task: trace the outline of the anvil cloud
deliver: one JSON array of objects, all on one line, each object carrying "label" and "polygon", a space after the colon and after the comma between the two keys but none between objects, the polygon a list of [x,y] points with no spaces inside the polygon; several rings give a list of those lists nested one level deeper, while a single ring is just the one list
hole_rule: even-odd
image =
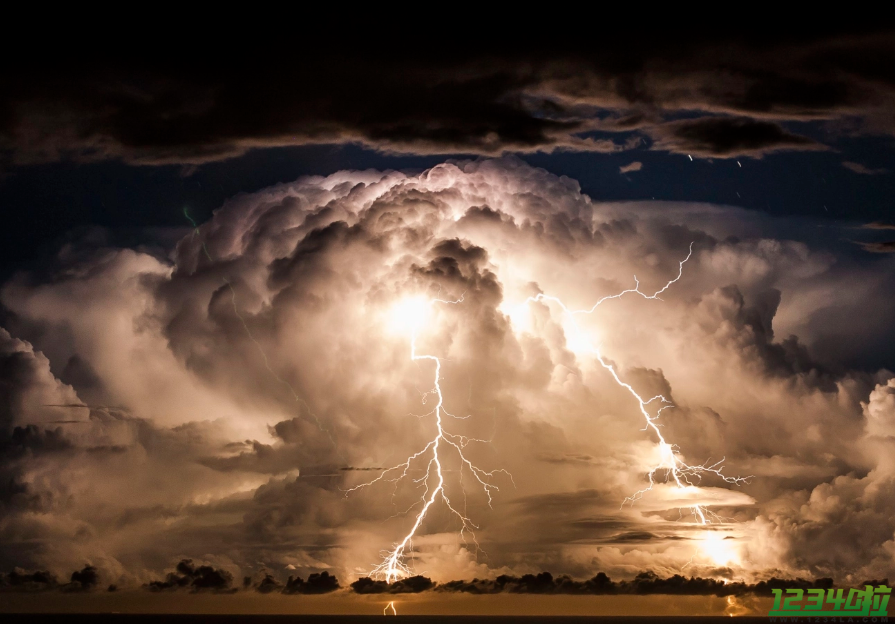
[{"label": "anvil cloud", "polygon": [[[734,208],[660,203],[601,204],[581,193],[576,182],[509,159],[442,164],[420,174],[345,171],[235,197],[171,250],[97,248],[81,242],[62,248],[52,271],[17,275],[0,290],[7,325],[0,333],[0,568],[48,569],[61,575],[90,563],[107,583],[148,584],[186,558],[237,578],[333,572],[344,585],[367,574],[412,520],[413,484],[343,492],[426,445],[434,426],[421,415],[432,372],[409,358],[409,334],[389,318],[396,302],[407,296],[463,297],[463,303],[434,312],[419,347],[442,358],[445,408],[459,417],[455,432],[491,441],[466,447],[477,463],[510,471],[517,487],[502,482],[491,509],[481,492],[470,486],[464,505],[477,524],[480,549],[459,539],[455,517],[434,507],[415,543],[415,569],[439,581],[545,571],[589,579],[598,570],[620,579],[647,570],[664,577],[681,572],[753,582],[776,576],[830,576],[844,583],[895,575],[895,378],[890,371],[850,370],[839,362],[848,348],[890,331],[881,277],[806,244],[774,235],[775,221]],[[680,280],[657,301],[628,296],[604,304],[584,325],[623,378],[647,396],[663,393],[677,406],[661,414],[665,432],[691,464],[724,457],[729,472],[755,477],[742,487],[706,480],[690,493],[659,485],[632,506],[620,504],[643,484],[657,451],[630,396],[573,343],[561,316],[543,304],[518,305],[543,291],[578,309],[633,286],[635,275],[650,293],[673,277],[692,243],[694,252]],[[697,499],[728,520],[709,529],[679,520],[678,509]],[[842,329],[835,320],[876,309],[863,325]],[[462,501],[460,481],[447,486]]]}]

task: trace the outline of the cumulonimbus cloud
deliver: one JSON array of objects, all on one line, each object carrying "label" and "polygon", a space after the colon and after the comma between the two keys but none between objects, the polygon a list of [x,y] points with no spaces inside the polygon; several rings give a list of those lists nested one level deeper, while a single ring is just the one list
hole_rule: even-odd
[{"label": "cumulonimbus cloud", "polygon": [[[333,574],[347,584],[367,573],[407,526],[403,513],[421,494],[412,480],[345,494],[377,469],[397,464],[431,440],[430,367],[410,360],[409,329],[395,309],[407,297],[463,298],[459,305],[434,307],[416,348],[442,357],[442,389],[456,432],[471,440],[466,451],[475,463],[512,472],[491,502],[450,464],[448,487],[452,500],[464,500],[486,560],[446,508],[433,507],[414,543],[413,564],[439,580],[554,570],[581,578],[600,568],[617,577],[634,568],[669,577],[687,563],[692,574],[755,581],[776,575],[833,577],[843,582],[892,574],[893,503],[884,493],[893,479],[888,392],[892,373],[849,370],[815,354],[830,332],[844,331],[825,316],[890,305],[871,285],[885,278],[796,241],[751,234],[758,217],[732,208],[667,204],[601,204],[582,194],[576,183],[512,159],[442,164],[418,175],[369,171],[308,178],[232,199],[165,257],[130,249],[67,249],[53,278],[19,274],[0,291],[8,320],[0,338],[1,396],[0,564],[61,573],[90,563],[119,586],[150,584],[179,560],[194,558],[223,579],[253,576],[259,563],[282,586],[286,575]],[[645,293],[666,284],[693,246],[680,280],[657,300],[628,295],[602,305],[583,325],[625,381],[649,397],[662,392],[676,407],[662,413],[663,432],[692,464],[725,458],[728,472],[757,475],[742,487],[708,479],[694,486],[694,495],[728,520],[712,529],[678,520],[682,498],[660,487],[624,507],[624,499],[641,488],[658,451],[630,397],[576,341],[561,312],[529,297],[546,292],[579,309],[640,283]],[[868,320],[849,343],[882,339],[889,326]]]}]

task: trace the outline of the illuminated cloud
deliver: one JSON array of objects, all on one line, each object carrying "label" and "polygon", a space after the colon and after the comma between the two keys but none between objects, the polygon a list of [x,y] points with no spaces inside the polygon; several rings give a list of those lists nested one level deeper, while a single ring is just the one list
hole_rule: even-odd
[{"label": "illuminated cloud", "polygon": [[888,170],[884,168],[869,168],[859,163],[847,161],[842,162],[843,167],[852,171],[855,173],[866,175],[878,175],[888,173]]},{"label": "illuminated cloud", "polygon": [[860,247],[866,251],[873,253],[895,253],[895,241],[868,242],[860,241],[861,242],[856,242]]},{"label": "illuminated cloud", "polygon": [[[601,204],[582,194],[575,181],[508,159],[443,164],[417,175],[368,171],[307,178],[231,199],[208,222],[183,237],[169,256],[73,244],[62,252],[53,275],[20,274],[3,286],[0,299],[10,313],[0,341],[2,436],[0,440],[0,570],[21,566],[62,575],[90,563],[106,581],[124,586],[150,585],[183,559],[202,563],[173,575],[190,585],[201,569],[226,581],[213,587],[226,592],[247,575],[269,588],[325,572],[346,586],[369,573],[387,549],[404,535],[414,515],[404,513],[422,494],[412,480],[345,493],[432,441],[432,368],[409,358],[410,328],[426,298],[462,299],[462,304],[430,308],[416,347],[443,359],[441,384],[456,433],[490,442],[468,444],[464,450],[476,464],[509,470],[516,485],[501,483],[489,509],[486,496],[449,465],[448,492],[475,522],[480,550],[460,536],[455,515],[433,506],[414,544],[413,570],[440,581],[552,570],[586,579],[598,569],[620,579],[648,569],[664,578],[680,572],[755,581],[775,575],[853,579],[891,575],[895,510],[886,494],[891,483],[891,374],[830,365],[830,335],[859,343],[891,332],[884,278],[799,242],[768,236],[775,222],[731,208],[680,204]],[[658,448],[633,400],[575,340],[567,318],[536,295],[555,295],[577,310],[639,284],[652,293],[674,278],[692,243],[694,252],[679,280],[656,300],[635,296],[608,300],[580,324],[625,381],[644,396],[666,395],[676,406],[661,413],[662,432],[693,466],[725,459],[728,474],[756,474],[752,482],[736,486],[709,475],[685,494],[662,483],[632,504],[624,499],[644,487]],[[699,502],[725,519],[712,530],[680,520],[679,509]],[[836,320],[861,315],[870,306],[881,312],[859,327]]]}]

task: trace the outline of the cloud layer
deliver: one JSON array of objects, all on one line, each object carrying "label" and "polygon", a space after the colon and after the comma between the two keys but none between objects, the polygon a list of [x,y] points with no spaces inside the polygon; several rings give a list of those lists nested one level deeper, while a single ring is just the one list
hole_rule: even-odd
[{"label": "cloud layer", "polygon": [[521,44],[480,43],[473,55],[425,39],[411,57],[405,52],[413,39],[390,44],[385,37],[355,53],[348,46],[290,41],[281,47],[266,39],[263,53],[246,44],[228,50],[215,43],[213,64],[206,49],[189,33],[174,52],[156,51],[153,56],[101,61],[89,56],[68,66],[21,61],[4,76],[0,111],[0,146],[9,162],[25,164],[71,157],[81,160],[116,158],[139,164],[196,164],[233,157],[255,148],[326,143],[356,143],[387,152],[423,154],[485,154],[563,150],[607,152],[627,149],[650,137],[656,149],[707,157],[754,156],[780,150],[812,150],[824,147],[791,127],[802,122],[824,122],[832,134],[893,134],[890,111],[895,97],[892,36],[888,31],[837,32],[817,28],[802,36],[788,29],[766,30],[759,39],[744,27],[741,32],[663,30],[640,33],[634,46],[627,33],[604,33],[585,44],[532,50],[530,37]]}]

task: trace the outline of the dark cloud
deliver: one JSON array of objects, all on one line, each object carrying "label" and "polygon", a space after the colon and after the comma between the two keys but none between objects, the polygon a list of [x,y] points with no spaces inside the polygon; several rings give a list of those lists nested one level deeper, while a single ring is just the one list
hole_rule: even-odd
[{"label": "dark cloud", "polygon": [[283,594],[323,594],[332,592],[340,588],[338,580],[336,577],[325,571],[318,573],[313,573],[309,575],[306,581],[299,576],[290,576],[282,590]]},{"label": "dark cloud", "polygon": [[[255,591],[264,594],[283,591],[283,584],[278,581],[270,574],[266,574],[262,580],[257,584],[255,586]],[[251,577],[246,578],[247,583],[251,583]],[[292,579],[290,576],[290,582]]]},{"label": "dark cloud", "polygon": [[578,464],[592,464],[597,463],[597,458],[591,455],[585,454],[573,454],[569,453],[565,454],[545,453],[541,453],[536,457],[540,461],[559,464],[563,463]]},{"label": "dark cloud", "polygon": [[664,538],[654,533],[643,531],[631,531],[610,536],[606,541],[610,543],[644,543],[659,539],[664,539]]},{"label": "dark cloud", "polygon": [[0,573],[0,589],[15,591],[43,591],[56,588],[58,585],[57,578],[48,571],[36,571],[30,573],[20,569],[15,569],[8,574],[4,573]]},{"label": "dark cloud", "polygon": [[[73,572],[68,583],[60,584],[54,575],[47,571],[26,572],[18,568],[9,573],[0,573],[0,591],[28,592],[54,590],[70,593],[91,591],[99,587],[100,573],[96,566],[86,565],[83,569]],[[163,581],[152,581],[143,587],[154,592],[180,590],[228,594],[238,591],[232,586],[233,578],[229,572],[206,565],[196,565],[188,558],[178,563],[174,572],[169,573]],[[263,594],[275,593],[292,594],[324,594],[340,589],[338,579],[327,572],[310,574],[306,581],[299,576],[290,576],[284,585],[268,572],[253,586],[251,577],[245,577],[244,586]],[[119,590],[116,584],[110,584],[106,591],[113,592]]]},{"label": "dark cloud", "polygon": [[781,292],[775,288],[753,293],[748,302],[738,287],[731,285],[719,289],[706,298],[706,305],[721,303],[722,316],[729,322],[743,330],[738,341],[740,347],[750,352],[759,358],[767,372],[782,377],[802,375],[805,383],[816,384],[829,390],[834,387],[837,378],[811,357],[808,348],[794,336],[790,336],[776,341],[772,323],[781,302]]},{"label": "dark cloud", "polygon": [[[657,147],[707,156],[757,155],[778,149],[817,149],[819,145],[779,127],[772,120],[859,119],[864,132],[893,132],[889,111],[895,95],[892,35],[884,31],[763,31],[760,37],[746,31],[681,33],[676,29],[642,34],[634,50],[628,39],[606,35],[586,45],[537,50],[523,44],[493,44],[473,52],[444,54],[427,41],[418,54],[408,56],[404,47],[386,43],[354,53],[344,46],[301,44],[248,46],[237,54],[215,48],[214,63],[203,53],[137,58],[100,61],[94,56],[67,63],[22,62],[3,76],[0,106],[0,147],[14,163],[40,162],[67,157],[82,159],[122,158],[135,164],[200,163],[232,157],[255,148],[316,143],[360,143],[386,152],[499,154],[504,151],[570,150],[616,151],[637,145],[640,130],[661,138]],[[730,115],[667,126],[661,122],[685,111],[689,114]],[[622,133],[616,138],[594,139],[589,130]]]},{"label": "dark cloud", "polygon": [[62,591],[72,592],[89,591],[95,589],[99,582],[99,573],[96,567],[87,564],[83,569],[73,572],[70,578],[70,582],[62,587]]},{"label": "dark cloud", "polygon": [[184,559],[177,564],[175,572],[168,573],[164,581],[152,581],[144,586],[147,590],[156,592],[170,590],[186,589],[195,592],[209,591],[219,593],[229,593],[237,591],[231,587],[234,578],[230,572],[207,565],[196,566],[191,559]]},{"label": "dark cloud", "polygon": [[389,594],[418,593],[432,589],[437,585],[431,579],[420,575],[397,580],[391,583],[379,580],[374,580],[368,577],[363,577],[352,583],[350,587],[355,593],[362,594]]},{"label": "dark cloud", "polygon": [[[416,593],[429,590],[450,593],[491,594],[503,593],[563,595],[666,595],[739,596],[749,594],[767,596],[772,594],[771,589],[828,589],[833,587],[833,579],[823,578],[814,580],[773,578],[752,584],[707,578],[675,575],[663,579],[652,572],[641,572],[629,581],[614,581],[602,572],[585,581],[577,581],[568,576],[554,577],[549,571],[536,574],[526,574],[521,576],[501,575],[493,579],[474,579],[470,581],[451,581],[437,585],[428,578],[419,576],[390,584],[365,578],[360,579],[350,586],[357,593]],[[868,584],[887,585],[888,580],[880,581],[867,581]],[[413,580],[412,586],[394,587]]]},{"label": "dark cloud", "polygon": [[31,592],[39,591],[56,590],[69,593],[85,592],[95,590],[99,583],[100,577],[98,569],[94,566],[88,564],[81,569],[73,572],[68,583],[59,583],[55,575],[47,571],[26,572],[18,567],[8,574],[0,573],[0,591]]},{"label": "dark cloud", "polygon": [[707,117],[705,118],[672,122],[655,127],[651,132],[654,139],[656,148],[678,153],[706,157],[730,158],[742,156],[759,157],[763,154],[775,151],[825,149],[823,146],[808,138],[788,132],[776,123],[742,117]]},{"label": "dark cloud", "polygon": [[[895,253],[895,241],[851,241],[867,252],[887,254],[888,253]],[[879,221],[867,223],[862,226],[863,229],[875,230],[880,231],[895,230],[895,224]]]},{"label": "dark cloud", "polygon": [[0,454],[8,458],[17,458],[29,453],[34,454],[67,450],[73,447],[71,442],[65,438],[61,426],[54,429],[43,429],[35,425],[27,425],[23,427],[14,427],[11,433],[6,436],[0,437]]}]

